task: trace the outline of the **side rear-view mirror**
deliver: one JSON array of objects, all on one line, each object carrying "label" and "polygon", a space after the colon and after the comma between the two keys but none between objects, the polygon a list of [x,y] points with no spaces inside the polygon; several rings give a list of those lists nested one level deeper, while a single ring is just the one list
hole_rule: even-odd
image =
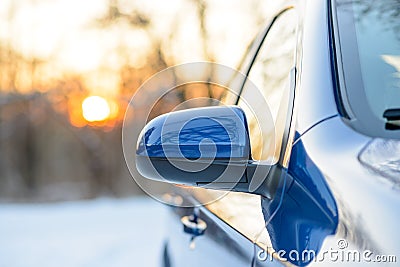
[{"label": "side rear-view mirror", "polygon": [[249,133],[245,114],[241,108],[236,106],[217,106],[213,107],[197,108],[172,112],[159,116],[147,123],[139,136],[136,152],[136,166],[140,174],[149,179],[176,184],[201,187],[205,188],[237,191],[257,194],[272,198],[277,188],[281,171],[277,164],[273,165],[264,164],[251,160],[251,154]]}]

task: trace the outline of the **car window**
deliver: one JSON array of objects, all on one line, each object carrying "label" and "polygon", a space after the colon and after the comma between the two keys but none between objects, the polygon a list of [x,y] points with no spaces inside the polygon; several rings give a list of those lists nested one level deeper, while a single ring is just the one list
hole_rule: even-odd
[{"label": "car window", "polygon": [[343,70],[338,72],[341,83],[339,90],[340,94],[339,109],[347,112],[343,116],[348,117],[347,123],[356,130],[364,134],[375,137],[392,138],[400,138],[400,37],[399,33],[400,27],[399,12],[383,12],[391,10],[400,10],[400,1],[393,1],[389,3],[377,1],[360,1],[336,0],[337,25],[338,35],[335,36],[338,49],[337,54],[337,63]]},{"label": "car window", "polygon": [[[269,31],[265,40],[249,73],[249,80],[244,86],[239,104],[245,111],[248,121],[253,160],[265,160],[277,162],[279,158],[286,123],[289,92],[289,77],[291,69],[294,67],[295,60],[297,18],[295,9],[290,9],[279,16]],[[275,128],[270,122],[262,120],[268,111],[265,106],[267,104],[270,110]],[[265,99],[261,99],[254,91],[254,87],[249,85],[252,81]]]},{"label": "car window", "polygon": [[[289,84],[288,85],[289,74],[295,63],[295,55],[297,19],[296,13],[294,9],[289,9],[277,17],[270,29],[249,72],[249,77],[262,92],[271,110],[272,118],[277,126],[276,132],[277,140],[282,141],[284,135],[283,130],[287,120],[290,116],[287,111]],[[230,192],[220,199],[207,205],[207,208],[223,220],[252,241],[256,241],[258,234],[265,228],[265,224],[260,205],[260,196],[235,192]],[[246,104],[242,100],[238,103],[245,111],[249,122],[252,146],[253,151],[252,155],[254,159],[260,159],[261,151],[264,150],[270,154],[266,157],[275,158],[275,148],[266,139],[266,142],[260,142],[261,132],[257,130],[255,117]],[[242,91],[242,96],[246,99],[248,104],[253,108],[257,116],[263,116],[264,106],[264,102],[259,99],[254,97],[256,95],[250,89],[255,87],[245,86]],[[198,191],[197,197],[204,201],[206,198],[218,193],[211,190],[203,190]],[[268,133],[263,137],[268,139],[268,134],[275,129],[269,124],[260,127]],[[281,151],[280,147],[276,151]]]}]

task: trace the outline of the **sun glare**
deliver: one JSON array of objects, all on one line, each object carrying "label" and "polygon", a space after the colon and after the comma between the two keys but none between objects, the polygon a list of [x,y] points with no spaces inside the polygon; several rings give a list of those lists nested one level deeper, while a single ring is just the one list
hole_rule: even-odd
[{"label": "sun glare", "polygon": [[97,96],[91,96],[86,98],[85,98],[83,102],[82,103],[82,107],[83,117],[89,122],[96,122],[103,121],[109,118],[111,112],[110,107],[108,103],[104,98]]}]

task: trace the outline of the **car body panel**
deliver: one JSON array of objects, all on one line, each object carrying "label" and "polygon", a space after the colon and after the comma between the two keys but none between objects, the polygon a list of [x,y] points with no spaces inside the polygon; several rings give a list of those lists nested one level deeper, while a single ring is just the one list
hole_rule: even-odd
[{"label": "car body panel", "polygon": [[394,255],[400,251],[400,234],[398,226],[399,213],[395,211],[400,207],[400,194],[396,185],[377,173],[373,172],[359,161],[359,156],[363,149],[370,143],[371,139],[356,132],[345,124],[340,118],[336,117],[322,123],[310,131],[301,138],[301,142],[304,146],[309,156],[323,173],[325,179],[333,193],[339,210],[339,227],[335,236],[336,240],[345,239],[349,246],[360,251],[369,250],[376,254],[382,253]]},{"label": "car body panel", "polygon": [[301,11],[302,21],[301,41],[300,45],[301,60],[298,60],[298,74],[295,93],[295,105],[296,111],[295,118],[302,118],[296,121],[296,132],[300,135],[307,131],[314,125],[327,118],[338,114],[333,92],[332,71],[330,62],[331,58],[329,41],[328,12],[328,1],[314,0],[308,0]]}]

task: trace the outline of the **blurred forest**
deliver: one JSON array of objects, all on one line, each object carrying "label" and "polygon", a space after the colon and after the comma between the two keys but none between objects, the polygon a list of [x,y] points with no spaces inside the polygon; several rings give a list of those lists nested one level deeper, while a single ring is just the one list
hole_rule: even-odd
[{"label": "blurred forest", "polygon": [[[170,7],[159,1],[154,3],[152,8],[141,8],[141,4],[131,5],[121,0],[107,0],[95,15],[83,24],[88,36],[94,36],[94,49],[104,43],[112,43],[95,66],[83,70],[64,67],[59,59],[63,52],[63,45],[55,45],[50,48],[40,48],[35,38],[46,38],[34,32],[35,5],[47,6],[48,0],[11,1],[0,6],[0,13],[3,18],[0,28],[0,201],[56,201],[89,198],[105,195],[119,197],[142,193],[132,180],[124,161],[121,142],[121,130],[125,109],[132,95],[147,78],[169,66],[196,60],[214,61],[234,67],[238,65],[248,45],[264,20],[259,1],[252,1],[245,4],[245,8],[236,0],[236,10],[220,1],[216,8],[210,1],[198,0],[180,2]],[[167,97],[167,102],[157,104],[156,113],[166,112],[185,99],[204,96],[219,99],[222,91],[199,87],[195,91],[175,90]],[[82,115],[82,100],[91,95],[100,95],[110,104],[110,114],[106,120],[89,122]],[[156,21],[157,16],[151,10],[158,10],[165,13],[164,8],[169,8],[168,22]],[[79,1],[71,1],[72,8],[63,11],[73,20],[75,10],[80,7]],[[85,65],[85,52],[73,63]],[[143,41],[137,45],[129,36],[142,36]],[[52,26],[55,32],[63,30],[56,22]],[[43,14],[51,16],[52,8],[48,7]],[[244,27],[235,27],[235,23],[240,23]],[[20,31],[21,25],[29,29]],[[70,2],[58,0],[66,5]],[[21,15],[21,10],[29,10]],[[72,44],[64,44],[68,49]],[[228,51],[225,46],[232,46]]]}]

